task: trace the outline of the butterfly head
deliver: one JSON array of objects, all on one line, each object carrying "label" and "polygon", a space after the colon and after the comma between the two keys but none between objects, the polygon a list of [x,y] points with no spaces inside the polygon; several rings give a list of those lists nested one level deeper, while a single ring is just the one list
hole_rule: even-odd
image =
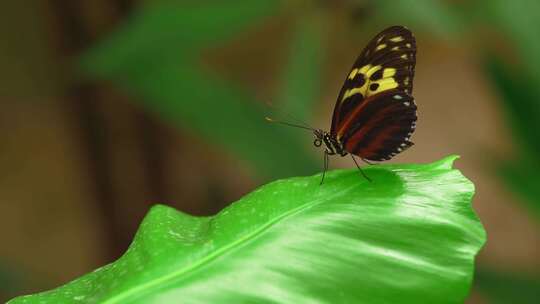
[{"label": "butterfly head", "polygon": [[313,132],[315,136],[314,143],[313,141],[314,146],[319,147],[324,143],[325,147],[326,153],[330,155],[338,154],[342,155],[342,156],[346,154],[338,140],[329,133],[320,129],[314,129]]},{"label": "butterfly head", "polygon": [[313,143],[315,147],[320,147],[324,141],[325,135],[328,135],[328,133],[320,129],[314,129],[313,131],[315,138]]}]

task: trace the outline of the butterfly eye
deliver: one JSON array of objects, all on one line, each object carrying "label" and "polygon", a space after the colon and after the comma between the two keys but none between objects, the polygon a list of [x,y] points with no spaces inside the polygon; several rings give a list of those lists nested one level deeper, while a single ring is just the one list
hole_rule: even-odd
[{"label": "butterfly eye", "polygon": [[313,143],[315,145],[313,146],[320,147],[322,145],[322,141],[321,140],[317,138],[318,139],[315,139]]}]

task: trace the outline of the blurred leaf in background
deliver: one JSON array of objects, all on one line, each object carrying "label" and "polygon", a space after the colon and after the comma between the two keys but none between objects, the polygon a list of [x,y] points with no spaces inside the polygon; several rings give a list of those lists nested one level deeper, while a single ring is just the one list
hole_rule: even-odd
[{"label": "blurred leaf in background", "polygon": [[[280,10],[280,1],[253,1],[237,0],[227,2],[198,5],[181,5],[163,4],[142,8],[121,28],[102,44],[91,50],[82,58],[82,66],[89,75],[118,84],[139,97],[146,108],[161,115],[166,120],[203,138],[219,147],[224,147],[239,158],[250,163],[262,177],[279,177],[310,173],[320,165],[303,150],[304,145],[298,140],[298,131],[270,125],[264,120],[265,112],[261,101],[256,100],[249,90],[223,79],[211,70],[204,68],[200,61],[200,55],[205,50],[217,46]],[[319,38],[309,25],[301,22],[298,27],[298,34],[294,37],[289,67],[284,74],[286,85],[279,100],[285,109],[297,113],[305,113],[307,107],[316,100],[320,64],[321,48]],[[300,48],[308,53],[301,57],[296,53]]]},{"label": "blurred leaf in background", "polygon": [[296,117],[304,121],[308,121],[309,115],[313,110],[320,99],[321,89],[323,60],[325,53],[323,40],[321,36],[324,31],[324,15],[315,13],[308,14],[304,16],[299,16],[295,21],[295,27],[292,31],[288,56],[288,61],[283,65],[284,69],[278,93],[277,100],[285,113],[292,113]]},{"label": "blurred leaf in background", "polygon": [[393,24],[414,24],[434,34],[440,39],[446,40],[459,38],[465,31],[467,20],[464,15],[465,10],[463,10],[455,4],[446,1],[432,0],[384,0],[376,2],[376,15]]},{"label": "blurred leaf in background", "polygon": [[[514,48],[518,55],[519,61],[519,78],[529,78],[529,81],[538,85],[528,87],[536,96],[540,96],[540,56],[540,38],[537,31],[540,27],[540,1],[532,0],[518,0],[514,1],[498,0],[482,0],[479,9],[483,9],[485,17],[494,31],[503,33],[503,38],[512,43]],[[540,107],[540,102],[536,102],[535,110]]]},{"label": "blurred leaf in background", "polygon": [[492,23],[503,33],[504,37],[513,43],[514,49],[518,56],[518,62],[494,55],[485,56],[485,67],[486,73],[494,85],[501,98],[502,105],[518,148],[517,158],[503,161],[500,170],[500,174],[503,179],[512,190],[521,196],[528,207],[540,221],[540,193],[538,187],[540,167],[540,107],[540,37],[537,32],[540,27],[540,2],[531,0],[509,1],[494,0],[496,1],[482,1],[490,13]]},{"label": "blurred leaf in background", "polygon": [[23,279],[18,269],[17,270],[5,261],[0,260],[0,298],[9,299],[19,294],[22,289],[23,291]]},{"label": "blurred leaf in background", "polygon": [[534,275],[521,273],[499,273],[492,270],[484,269],[478,269],[475,275],[477,283],[476,285],[478,289],[484,293],[490,301],[489,303],[500,304],[514,303],[525,304],[532,304],[537,303],[540,298],[540,278],[538,275]]},{"label": "blurred leaf in background", "polygon": [[500,95],[505,114],[514,136],[513,136],[520,149],[517,153],[517,157],[510,160],[501,160],[500,170],[499,174],[512,191],[520,195],[528,208],[540,219],[540,189],[538,185],[538,172],[540,172],[540,137],[540,96],[534,88],[534,83],[531,78],[523,77],[520,72],[510,68],[500,59],[494,56],[486,56],[486,72]]}]

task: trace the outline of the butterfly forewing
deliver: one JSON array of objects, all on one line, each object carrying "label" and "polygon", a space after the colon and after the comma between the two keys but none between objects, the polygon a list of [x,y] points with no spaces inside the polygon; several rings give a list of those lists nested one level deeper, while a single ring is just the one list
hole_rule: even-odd
[{"label": "butterfly forewing", "polygon": [[408,94],[412,94],[414,71],[416,58],[416,44],[413,34],[403,26],[392,26],[377,34],[368,44],[357,59],[347,77],[337,99],[332,120],[331,133],[338,141],[342,141],[342,137],[347,131],[347,126],[343,124],[355,110],[369,98],[376,95],[389,90],[397,90]]}]

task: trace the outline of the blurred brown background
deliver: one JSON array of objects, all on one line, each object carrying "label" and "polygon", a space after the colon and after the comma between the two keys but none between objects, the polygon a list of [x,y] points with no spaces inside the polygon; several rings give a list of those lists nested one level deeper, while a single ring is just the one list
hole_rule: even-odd
[{"label": "blurred brown background", "polygon": [[[194,27],[186,45],[174,42],[175,36],[154,25],[138,39],[124,38],[144,27],[143,12],[167,6],[175,10],[193,9],[195,1],[55,0],[47,1],[4,1],[1,12],[0,41],[0,223],[0,299],[52,288],[116,259],[126,248],[148,208],[159,201],[195,215],[213,214],[264,182],[275,178],[320,172],[323,155],[312,146],[311,135],[298,130],[282,130],[280,126],[262,127],[244,128],[246,122],[264,119],[263,102],[270,101],[327,130],[334,101],[348,69],[368,39],[387,25],[405,24],[417,34],[418,51],[414,94],[419,108],[418,128],[413,137],[415,146],[391,162],[431,162],[452,153],[462,155],[456,166],[477,185],[474,206],[488,233],[488,242],[477,259],[483,284],[475,286],[470,303],[505,303],[500,286],[515,288],[507,294],[538,294],[521,288],[536,286],[540,265],[540,198],[535,192],[540,180],[537,174],[519,174],[538,165],[531,142],[540,130],[530,126],[540,123],[540,99],[528,98],[530,111],[517,111],[523,97],[501,84],[501,77],[508,76],[524,89],[540,87],[527,51],[540,50],[523,29],[539,21],[529,1],[517,1],[510,8],[502,1],[492,1],[494,9],[486,9],[486,1],[310,1],[266,1],[249,18],[250,10],[238,15],[238,25],[231,19],[223,33],[207,33],[212,27]],[[235,114],[189,95],[177,108],[166,104],[178,96],[163,90],[140,86],[142,76],[131,79],[122,76],[125,71],[154,74],[159,66],[195,53],[202,70],[236,89],[218,102],[227,109],[246,107],[246,112]],[[258,138],[293,155],[279,155],[274,159],[257,160],[257,143],[249,152],[249,140]],[[231,132],[212,131],[215,115],[231,118]],[[138,51],[170,61],[129,59],[129,55]],[[352,167],[349,158],[331,160],[331,167]],[[506,9],[521,17],[517,22],[496,13]],[[530,135],[520,137],[520,123],[528,119]],[[497,74],[500,66],[510,67],[507,73]],[[238,154],[233,147],[248,141]],[[166,39],[174,41],[170,46],[158,43]],[[237,103],[235,96],[243,97],[248,103]],[[522,190],[519,177],[529,185]],[[277,162],[288,169],[273,169]],[[510,72],[527,80],[512,79]],[[181,95],[191,84],[179,88]],[[526,303],[524,298],[510,303]],[[202,1],[209,8],[212,1]]]}]

